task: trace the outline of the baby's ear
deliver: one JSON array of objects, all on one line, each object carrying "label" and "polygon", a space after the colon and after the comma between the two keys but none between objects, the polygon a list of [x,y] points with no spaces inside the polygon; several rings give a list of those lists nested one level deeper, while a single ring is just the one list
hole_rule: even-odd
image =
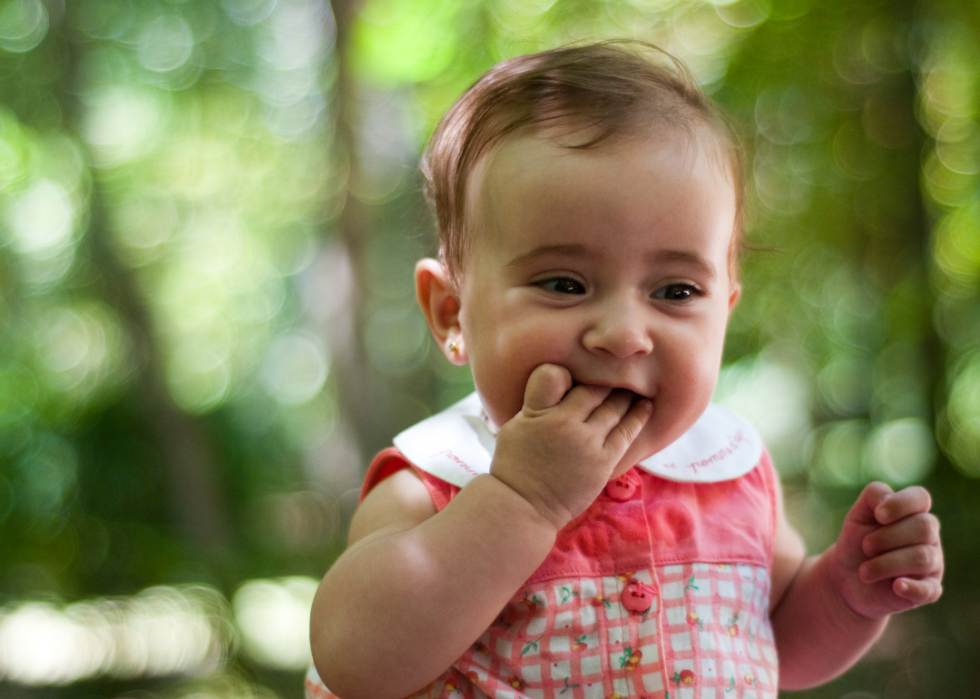
[{"label": "baby's ear", "polygon": [[419,304],[437,344],[448,359],[455,365],[465,365],[468,359],[462,337],[460,322],[460,304],[458,294],[445,265],[436,259],[424,258],[417,263],[415,270],[416,293]]}]

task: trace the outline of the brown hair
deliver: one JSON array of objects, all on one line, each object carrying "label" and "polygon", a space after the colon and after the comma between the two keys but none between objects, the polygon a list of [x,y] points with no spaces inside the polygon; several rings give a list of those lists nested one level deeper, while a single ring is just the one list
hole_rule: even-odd
[{"label": "brown hair", "polygon": [[[632,129],[640,129],[658,121],[687,130],[693,136],[698,126],[707,127],[715,138],[718,153],[726,163],[736,196],[736,217],[729,257],[733,281],[737,276],[743,241],[744,184],[740,141],[731,123],[699,88],[684,63],[661,49],[638,41],[611,41],[560,48],[510,59],[497,64],[466,91],[439,122],[422,157],[421,167],[425,180],[426,195],[435,212],[439,241],[439,255],[457,284],[465,262],[468,244],[465,206],[469,176],[482,155],[506,137],[520,131],[538,132],[551,126],[570,124],[583,127],[590,136],[586,142],[569,147],[590,148]],[[654,63],[652,55],[666,60]]]}]

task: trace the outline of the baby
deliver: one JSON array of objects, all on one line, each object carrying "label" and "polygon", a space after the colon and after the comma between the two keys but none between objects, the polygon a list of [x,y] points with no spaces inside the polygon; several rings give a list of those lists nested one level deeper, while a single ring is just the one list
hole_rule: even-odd
[{"label": "baby", "polygon": [[477,394],[404,432],[371,464],[350,532],[349,547],[325,576],[312,607],[311,638],[316,670],[307,677],[308,696],[377,699],[411,697],[775,697],[778,688],[804,688],[824,682],[850,667],[879,635],[891,614],[937,600],[944,563],[928,492],[916,486],[896,493],[880,482],[868,485],[849,512],[837,542],[821,555],[806,558],[802,540],[785,519],[779,481],[757,433],[737,416],[708,404],[719,372],[727,320],[740,297],[739,259],[743,241],[743,185],[738,145],[728,126],[678,62],[647,47],[607,43],[554,50],[501,62],[466,92],[438,125],[422,164],[438,221],[441,257],[417,263],[417,297],[436,342],[450,362],[471,367]]}]

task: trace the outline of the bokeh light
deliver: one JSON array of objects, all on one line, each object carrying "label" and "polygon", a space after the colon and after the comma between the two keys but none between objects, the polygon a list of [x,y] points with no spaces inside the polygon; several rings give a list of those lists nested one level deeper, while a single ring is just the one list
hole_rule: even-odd
[{"label": "bokeh light", "polygon": [[0,678],[28,685],[61,685],[105,674],[117,678],[156,677],[176,674],[190,676],[214,673],[223,666],[231,644],[226,606],[219,594],[208,588],[195,586],[179,588],[155,587],[129,598],[103,599],[60,606],[45,602],[27,602],[0,612]]},{"label": "bokeh light", "polygon": [[174,71],[184,65],[191,57],[195,43],[192,30],[180,16],[164,16],[156,17],[142,32],[137,45],[137,53],[140,64],[150,70],[158,72]]},{"label": "bokeh light", "polygon": [[261,377],[263,384],[268,392],[281,403],[292,404],[304,403],[312,399],[321,390],[328,373],[329,361],[324,348],[314,336],[307,334],[291,334],[277,338],[272,342],[262,368]]},{"label": "bokeh light", "polygon": [[311,661],[309,641],[309,628],[310,610],[318,582],[309,578],[287,578],[280,580],[253,580],[244,585],[234,594],[233,603],[236,623],[241,632],[243,646],[249,655],[264,665],[280,669],[302,670],[308,667]]},{"label": "bokeh light", "polygon": [[100,391],[116,388],[127,377],[129,360],[126,335],[111,310],[100,304],[91,303],[51,309],[45,312],[38,322],[36,341],[37,353],[42,374],[55,392],[71,396],[80,403]]},{"label": "bokeh light", "polygon": [[3,5],[0,9],[0,48],[14,53],[23,53],[35,48],[44,38],[49,28],[48,13],[40,0],[11,0]]},{"label": "bokeh light", "polygon": [[807,440],[812,429],[810,388],[807,383],[805,374],[780,355],[779,348],[773,347],[755,357],[748,357],[723,369],[712,401],[736,412],[758,428],[782,475],[789,476],[805,467],[809,455],[806,450]]},{"label": "bokeh light", "polygon": [[88,107],[82,134],[96,164],[101,167],[115,167],[149,152],[155,147],[162,135],[161,129],[169,103],[166,95],[142,88],[116,86],[94,90],[85,97]]},{"label": "bokeh light", "polygon": [[905,418],[888,422],[876,427],[869,436],[863,457],[863,461],[868,472],[866,477],[877,478],[897,487],[922,482],[933,467],[936,451],[932,429],[919,418]]}]

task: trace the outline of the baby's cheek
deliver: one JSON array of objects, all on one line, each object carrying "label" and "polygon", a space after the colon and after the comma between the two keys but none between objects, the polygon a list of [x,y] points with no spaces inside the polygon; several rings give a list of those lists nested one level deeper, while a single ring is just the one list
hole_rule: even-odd
[{"label": "baby's cheek", "polygon": [[498,429],[518,414],[523,406],[523,394],[518,397],[509,396],[498,390],[483,391],[477,386],[481,396],[481,400],[490,419]]}]

